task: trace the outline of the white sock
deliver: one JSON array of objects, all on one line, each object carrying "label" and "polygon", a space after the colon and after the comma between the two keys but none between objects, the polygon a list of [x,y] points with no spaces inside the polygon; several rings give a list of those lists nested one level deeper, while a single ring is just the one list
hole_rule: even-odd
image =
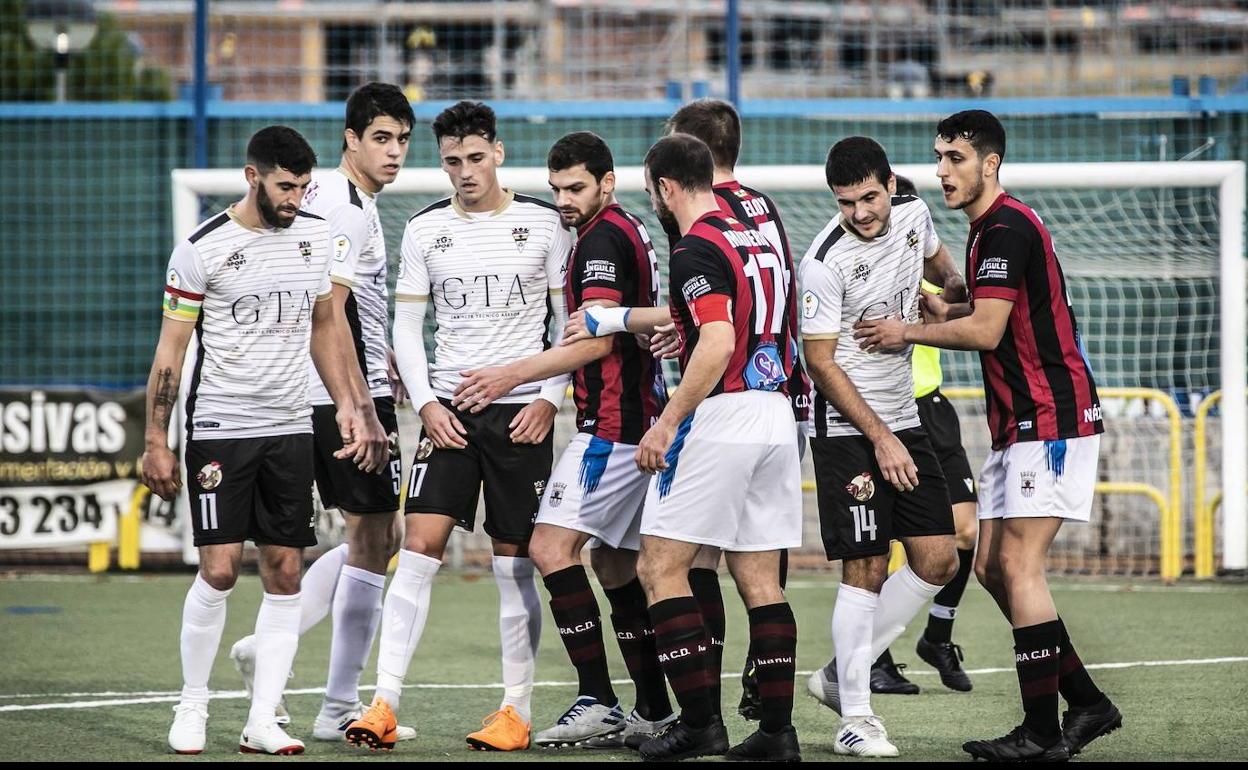
[{"label": "white sock", "polygon": [[299,637],[301,594],[276,595],[265,592],[257,617],[255,629],[255,674],[252,700],[247,723],[257,727],[271,723],[276,719],[275,711],[282,697],[297,650]]},{"label": "white sock", "polygon": [[375,637],[381,610],[385,576],[347,565],[342,567],[333,604],[333,633],[331,645],[329,672],[325,698],[353,704],[358,701],[360,678]]},{"label": "white sock", "polygon": [[208,703],[208,682],[225,624],[227,611],[227,599],[231,590],[220,591],[208,584],[198,573],[185,598],[181,630],[180,644],[183,679],[182,702]]},{"label": "white sock", "polygon": [[927,583],[918,577],[907,563],[886,580],[879,595],[878,607],[875,616],[872,645],[872,660],[877,659],[901,634],[909,622],[932,600],[942,587]]},{"label": "white sock", "polygon": [[541,631],[542,617],[542,602],[534,579],[535,569],[530,558],[493,556],[492,567],[500,595],[499,624],[502,653],[504,696],[499,709],[511,705],[524,720],[530,721],[530,704],[535,672],[535,659]]},{"label": "white sock", "polygon": [[870,704],[870,667],[877,656],[872,654],[872,630],[880,597],[872,592],[841,583],[839,588],[832,618],[832,635],[835,652],[841,712],[845,718],[874,715]]},{"label": "white sock", "polygon": [[299,634],[302,635],[318,624],[330,613],[341,570],[346,562],[348,554],[348,545],[344,543],[321,555],[308,568],[301,581],[302,609]]},{"label": "white sock", "polygon": [[384,699],[397,711],[404,679],[413,654],[421,638],[428,614],[433,579],[442,563],[436,559],[406,549],[400,550],[398,567],[385,596],[382,615],[383,620],[379,652],[376,696]]}]

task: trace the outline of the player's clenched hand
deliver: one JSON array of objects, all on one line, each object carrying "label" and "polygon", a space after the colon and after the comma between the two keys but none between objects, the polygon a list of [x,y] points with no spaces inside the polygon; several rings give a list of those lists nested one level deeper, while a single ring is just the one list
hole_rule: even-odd
[{"label": "player's clenched hand", "polygon": [[466,409],[472,413],[478,413],[495,400],[507,394],[521,383],[511,376],[507,367],[490,367],[482,369],[461,372],[463,378],[452,396],[452,403],[462,411]]},{"label": "player's clenched hand", "polygon": [[422,407],[419,414],[426,434],[432,441],[436,448],[445,449],[462,449],[467,447],[467,442],[465,438],[467,431],[453,413],[437,401],[430,401]]},{"label": "player's clenched hand", "polygon": [[403,383],[397,367],[397,362],[393,350],[387,350],[387,363],[388,373],[396,406],[400,406],[407,402],[408,393]]},{"label": "player's clenched hand", "polygon": [[682,346],[679,334],[676,330],[675,323],[670,323],[655,327],[655,332],[649,341],[649,349],[653,357],[657,359],[670,359],[678,356]]},{"label": "player's clenched hand", "polygon": [[167,446],[146,450],[142,458],[141,482],[165,501],[173,501],[182,485],[178,462],[175,454]]},{"label": "player's clenched hand", "polygon": [[509,425],[511,442],[518,444],[539,444],[544,440],[551,430],[557,409],[551,402],[539,398],[522,408]]},{"label": "player's clenched hand", "polygon": [[648,474],[652,474],[668,468],[665,457],[671,445],[675,435],[675,429],[667,425],[664,421],[660,420],[647,431],[641,441],[635,454],[635,461],[639,470]]},{"label": "player's clenched hand", "polygon": [[589,331],[586,320],[585,313],[583,310],[577,310],[570,314],[564,326],[562,338],[560,344],[565,345],[572,344],[581,340],[594,338],[594,335]]},{"label": "player's clenched hand", "polygon": [[336,419],[344,446],[333,455],[339,459],[350,459],[365,473],[375,473],[383,469],[389,460],[389,439],[376,414],[373,409],[347,409],[338,409]]},{"label": "player's clenched hand", "polygon": [[898,318],[863,320],[854,324],[854,337],[859,343],[860,348],[868,352],[896,352],[904,348],[908,344],[905,340],[904,335],[906,324]]},{"label": "player's clenched hand", "polygon": [[876,460],[886,481],[892,484],[900,491],[913,491],[919,484],[916,465],[904,445],[894,434],[890,433],[875,445]]},{"label": "player's clenched hand", "polygon": [[920,309],[924,322],[929,324],[938,323],[944,323],[947,319],[949,304],[943,298],[937,295],[924,292],[920,292]]}]

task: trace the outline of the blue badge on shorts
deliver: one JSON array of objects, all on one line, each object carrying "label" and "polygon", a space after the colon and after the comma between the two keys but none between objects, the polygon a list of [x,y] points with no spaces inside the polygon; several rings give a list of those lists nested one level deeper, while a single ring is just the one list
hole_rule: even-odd
[{"label": "blue badge on shorts", "polygon": [[777,347],[774,343],[762,343],[750,355],[745,368],[744,377],[749,388],[754,390],[775,391],[787,380],[783,363],[779,355]]}]

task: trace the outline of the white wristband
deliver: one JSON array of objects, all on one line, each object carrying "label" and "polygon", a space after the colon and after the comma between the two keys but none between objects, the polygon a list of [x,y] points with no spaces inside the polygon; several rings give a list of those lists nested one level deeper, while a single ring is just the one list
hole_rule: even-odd
[{"label": "white wristband", "polygon": [[596,337],[603,337],[627,331],[627,319],[631,308],[591,306],[584,309],[586,326],[589,332]]}]

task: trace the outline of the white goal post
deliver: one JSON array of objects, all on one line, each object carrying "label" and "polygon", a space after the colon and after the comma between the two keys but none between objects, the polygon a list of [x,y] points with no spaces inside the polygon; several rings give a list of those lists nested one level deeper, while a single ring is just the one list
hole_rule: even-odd
[{"label": "white goal post", "polygon": [[[1240,161],[1219,162],[1005,163],[1000,171],[1003,184],[1008,190],[1104,190],[1142,188],[1216,188],[1218,227],[1217,231],[1219,302],[1221,411],[1223,500],[1222,505],[1222,566],[1229,570],[1248,570],[1248,398],[1248,304],[1245,263],[1245,163]],[[246,189],[241,169],[209,170],[180,169],[172,171],[173,234],[176,240],[189,235],[201,219],[201,196],[239,196]],[[826,191],[823,166],[796,165],[788,166],[744,166],[737,169],[740,181],[768,192],[801,191]],[[451,189],[445,173],[435,168],[408,168],[387,188],[386,198],[396,194],[448,194]],[[504,186],[537,194],[547,189],[547,170],[539,167],[501,167],[499,174]],[[939,190],[933,164],[894,166],[895,172],[911,179],[920,190]],[[640,166],[617,168],[617,190],[636,193],[644,189]],[[960,253],[961,243],[949,243],[952,252]]]}]

